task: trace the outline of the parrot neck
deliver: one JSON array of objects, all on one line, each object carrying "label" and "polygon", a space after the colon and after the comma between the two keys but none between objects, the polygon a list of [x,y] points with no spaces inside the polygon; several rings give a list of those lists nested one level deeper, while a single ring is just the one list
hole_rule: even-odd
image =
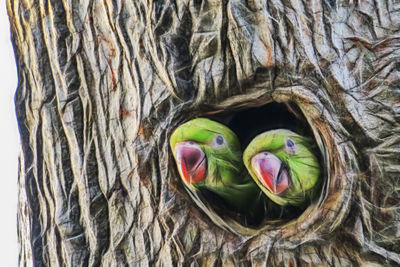
[{"label": "parrot neck", "polygon": [[[256,183],[253,180],[250,175],[241,173],[239,176],[237,172],[232,172],[225,173],[225,177],[221,176],[222,178],[222,182],[219,186],[208,188],[212,191],[217,194],[224,199],[226,203],[238,212],[243,213],[248,213],[254,215],[258,212],[263,212],[263,205],[262,207],[263,199],[263,195]],[[228,184],[227,181],[231,181]]]}]

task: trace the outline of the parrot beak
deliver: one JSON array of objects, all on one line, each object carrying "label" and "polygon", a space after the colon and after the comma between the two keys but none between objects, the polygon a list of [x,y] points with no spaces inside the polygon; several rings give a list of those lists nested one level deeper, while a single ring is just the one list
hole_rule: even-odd
[{"label": "parrot beak", "polygon": [[251,161],[252,168],[256,174],[257,178],[271,193],[275,194],[279,194],[287,189],[289,185],[289,176],[287,170],[283,168],[281,160],[271,153],[267,152],[261,152],[253,157]]},{"label": "parrot beak", "polygon": [[206,174],[206,167],[207,163],[205,154],[197,143],[189,141],[176,144],[174,151],[175,156],[179,172],[186,182],[190,184],[200,182],[205,178]]}]

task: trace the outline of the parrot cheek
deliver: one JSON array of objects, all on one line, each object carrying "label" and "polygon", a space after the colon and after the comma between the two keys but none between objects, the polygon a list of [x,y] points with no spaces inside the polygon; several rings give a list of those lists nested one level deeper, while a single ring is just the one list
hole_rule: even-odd
[{"label": "parrot cheek", "polygon": [[190,141],[188,142],[183,142],[176,145],[175,150],[175,154],[178,167],[180,173],[182,177],[186,182],[190,184],[200,182],[205,178],[206,174],[206,168],[207,164],[205,155],[201,148],[195,143]]}]

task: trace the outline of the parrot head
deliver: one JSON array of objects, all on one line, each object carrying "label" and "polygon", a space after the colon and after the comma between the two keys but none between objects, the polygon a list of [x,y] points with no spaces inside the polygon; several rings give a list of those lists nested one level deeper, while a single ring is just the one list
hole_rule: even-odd
[{"label": "parrot head", "polygon": [[313,153],[315,146],[311,138],[306,138],[286,129],[278,129],[265,132],[254,138],[245,150],[243,156],[244,163],[250,174],[258,185],[269,198],[279,205],[284,206],[290,205],[295,206],[302,206],[310,200],[319,189],[320,181],[320,168],[317,157]]},{"label": "parrot head", "polygon": [[215,205],[216,209],[232,215],[240,221],[247,225],[256,225],[264,216],[267,211],[266,204],[266,198],[260,189],[247,172],[242,160],[242,152],[239,140],[235,134],[229,128],[222,124],[205,118],[197,118],[182,124],[174,131],[170,138],[170,145],[180,176],[186,187],[195,197],[200,196],[200,199],[204,199]]},{"label": "parrot head", "polygon": [[235,134],[228,128],[222,124],[205,118],[198,118],[180,125],[173,133],[170,138],[170,144],[172,152],[176,162],[179,173],[184,183],[189,189],[194,190],[203,187],[215,192],[220,193],[224,185],[229,185],[242,170],[241,153],[240,144]]}]

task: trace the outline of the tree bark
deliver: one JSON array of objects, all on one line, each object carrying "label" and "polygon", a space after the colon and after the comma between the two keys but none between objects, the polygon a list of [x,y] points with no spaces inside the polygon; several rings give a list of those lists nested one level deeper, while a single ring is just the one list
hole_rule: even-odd
[{"label": "tree bark", "polygon": [[[400,2],[396,0],[371,1],[227,0],[137,0],[133,1],[49,0],[7,0],[18,71],[19,83],[15,97],[22,147],[20,159],[18,222],[21,266],[271,266],[321,265],[340,266],[400,265],[400,47]],[[297,218],[281,224],[266,223],[251,231],[233,222],[211,217],[190,198],[178,176],[168,144],[169,136],[177,125],[191,118],[222,112],[227,113],[270,103],[295,103],[306,117],[323,154],[324,184],[320,197]]]}]

